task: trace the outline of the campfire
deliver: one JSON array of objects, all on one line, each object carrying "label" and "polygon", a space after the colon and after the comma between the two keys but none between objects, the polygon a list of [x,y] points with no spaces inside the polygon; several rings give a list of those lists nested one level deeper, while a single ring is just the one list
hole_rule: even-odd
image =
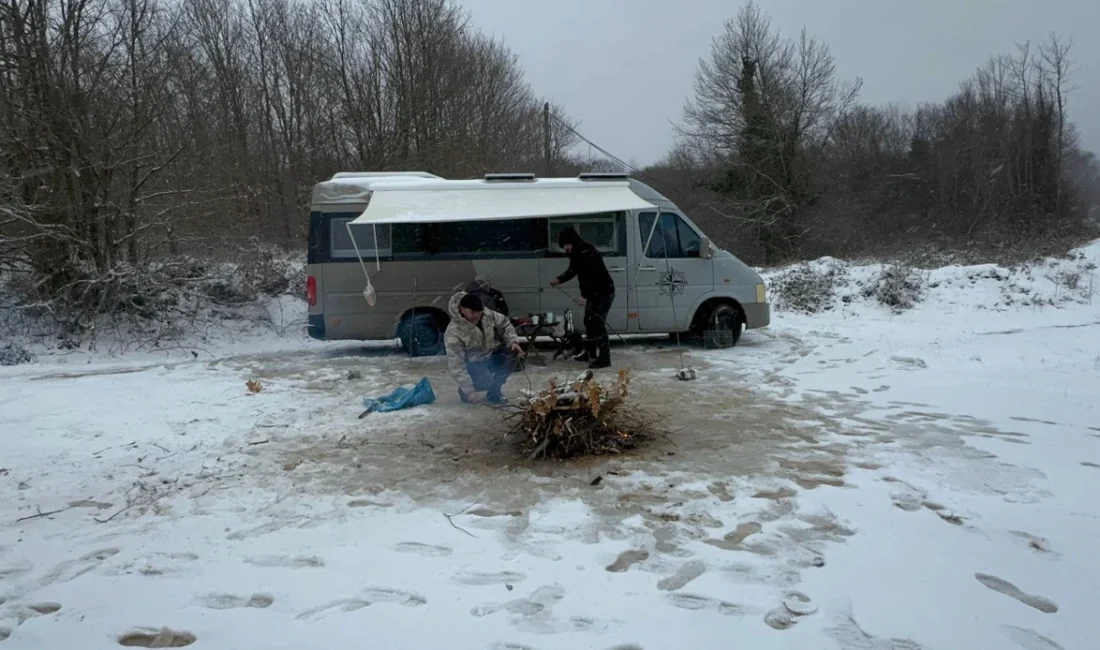
[{"label": "campfire", "polygon": [[521,452],[533,459],[544,458],[564,459],[590,455],[617,454],[636,447],[645,439],[645,421],[650,421],[628,399],[630,374],[624,369],[619,371],[616,381],[606,386],[596,381],[589,370],[576,379],[559,384],[551,379],[546,389],[538,392],[526,391],[526,400],[510,410],[506,418],[510,426],[508,437],[518,438]]}]

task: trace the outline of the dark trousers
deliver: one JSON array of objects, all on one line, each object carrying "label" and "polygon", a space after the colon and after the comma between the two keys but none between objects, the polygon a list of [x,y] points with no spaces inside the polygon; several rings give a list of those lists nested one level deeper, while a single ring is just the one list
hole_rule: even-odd
[{"label": "dark trousers", "polygon": [[615,295],[595,297],[586,300],[583,323],[589,356],[594,358],[597,354],[601,357],[609,357],[609,334],[606,323],[610,310],[614,301]]},{"label": "dark trousers", "polygon": [[[468,361],[465,365],[473,383],[475,391],[485,391],[490,399],[500,398],[503,385],[515,369],[515,358],[511,351],[504,349],[497,349],[484,359],[476,361]],[[461,395],[464,402],[467,396]]]}]

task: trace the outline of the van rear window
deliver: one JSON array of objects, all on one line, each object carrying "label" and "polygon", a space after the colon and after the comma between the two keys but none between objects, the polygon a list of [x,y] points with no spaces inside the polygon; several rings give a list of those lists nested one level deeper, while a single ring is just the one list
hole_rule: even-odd
[{"label": "van rear window", "polygon": [[332,217],[329,222],[331,255],[336,258],[356,257],[356,244],[360,253],[365,257],[373,257],[375,253],[375,240],[377,236],[377,254],[381,256],[387,256],[391,254],[391,227],[387,225],[378,226],[362,225],[352,226],[355,239],[353,244],[352,238],[349,234],[347,224],[359,215],[358,214]]}]

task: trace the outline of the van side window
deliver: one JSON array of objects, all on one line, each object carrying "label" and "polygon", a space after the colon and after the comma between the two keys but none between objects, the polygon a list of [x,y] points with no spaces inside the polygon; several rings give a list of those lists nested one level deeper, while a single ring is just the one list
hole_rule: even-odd
[{"label": "van side window", "polygon": [[549,249],[559,254],[564,251],[557,245],[559,233],[567,227],[573,227],[581,238],[595,246],[601,253],[610,254],[620,253],[620,237],[620,223],[622,223],[622,213],[599,214],[552,218],[548,220]]},{"label": "van side window", "polygon": [[699,235],[679,216],[673,213],[663,212],[655,230],[654,228],[655,212],[641,212],[639,216],[639,234],[643,247],[652,229],[653,235],[645,254],[646,258],[657,259],[666,257],[673,258],[688,258],[700,256],[701,244]]},{"label": "van side window", "polygon": [[491,258],[497,253],[529,253],[535,249],[535,224],[530,219],[513,219],[476,222],[451,222],[416,224],[409,224],[400,229],[394,240],[401,244],[395,247],[395,253],[423,253],[429,255],[470,255]]}]

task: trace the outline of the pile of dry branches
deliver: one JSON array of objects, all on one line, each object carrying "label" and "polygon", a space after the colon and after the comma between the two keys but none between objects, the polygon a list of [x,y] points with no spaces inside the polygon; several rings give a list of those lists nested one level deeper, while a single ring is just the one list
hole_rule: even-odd
[{"label": "pile of dry branches", "polygon": [[593,379],[593,373],[588,371],[576,379],[559,386],[556,381],[550,380],[547,389],[531,395],[507,416],[510,426],[509,437],[518,436],[521,451],[531,458],[553,458],[562,459],[589,455],[616,454],[635,447],[646,438],[644,423],[646,419],[636,405],[628,401],[629,373],[624,369],[619,371],[617,381],[610,385],[603,385]]}]

